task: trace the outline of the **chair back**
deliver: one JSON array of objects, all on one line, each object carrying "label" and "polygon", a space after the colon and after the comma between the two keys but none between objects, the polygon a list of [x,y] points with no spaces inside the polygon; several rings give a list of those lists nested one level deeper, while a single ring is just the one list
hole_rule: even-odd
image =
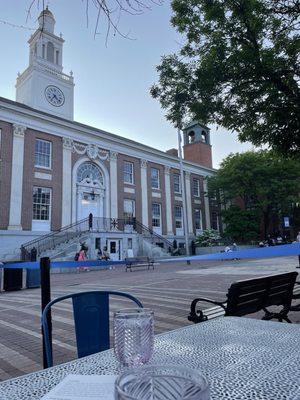
[{"label": "chair back", "polygon": [[71,294],[57,298],[47,304],[42,314],[42,327],[46,353],[47,367],[53,366],[52,340],[48,325],[47,316],[52,306],[57,303],[67,299],[72,299],[75,330],[78,356],[79,358],[101,351],[105,350],[110,348],[109,325],[109,295],[115,295],[130,299],[139,307],[143,307],[142,303],[135,297],[127,293],[111,291],[91,291],[89,292],[84,292]]},{"label": "chair back", "polygon": [[282,305],[288,307],[291,305],[293,290],[298,272],[290,272],[286,273],[268,276],[236,282],[231,285],[228,291],[227,298],[226,316],[241,316],[259,311],[271,305]]}]

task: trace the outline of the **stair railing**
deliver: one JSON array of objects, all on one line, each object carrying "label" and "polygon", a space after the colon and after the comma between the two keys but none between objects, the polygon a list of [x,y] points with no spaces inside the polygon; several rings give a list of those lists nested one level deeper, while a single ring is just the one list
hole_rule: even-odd
[{"label": "stair railing", "polygon": [[81,236],[82,233],[89,231],[89,218],[86,218],[66,226],[65,226],[58,230],[42,236],[25,243],[21,247],[21,254],[22,260],[26,260],[30,259],[30,254],[32,250],[36,251],[36,254],[39,255],[44,251],[54,249],[58,245],[62,243],[75,238]]},{"label": "stair railing", "polygon": [[21,247],[21,256],[22,260],[29,260],[31,257],[31,253],[33,250],[38,257],[42,252],[54,249],[59,245],[75,238],[79,238],[84,232],[110,232],[115,231],[120,232],[129,232],[141,234],[145,236],[149,235],[153,244],[161,244],[164,249],[168,252],[175,250],[173,244],[165,238],[141,223],[134,218],[128,218],[122,219],[118,218],[88,217],[64,227],[58,230],[42,236],[25,243]]},{"label": "stair railing", "polygon": [[151,241],[153,243],[161,243],[166,251],[172,253],[175,249],[172,242],[171,242],[161,235],[153,231],[153,229],[149,228],[134,218],[133,221],[134,230],[138,233],[144,235],[150,235]]}]

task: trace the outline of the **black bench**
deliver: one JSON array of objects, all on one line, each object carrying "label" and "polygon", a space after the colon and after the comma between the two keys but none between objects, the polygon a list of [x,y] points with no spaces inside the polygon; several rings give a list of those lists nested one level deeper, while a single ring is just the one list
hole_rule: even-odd
[{"label": "black bench", "polygon": [[[224,311],[224,316],[242,316],[263,310],[265,313],[263,320],[277,319],[281,322],[284,320],[291,323],[288,317],[288,313],[291,309],[291,304],[293,296],[293,290],[298,272],[289,272],[275,275],[235,282],[231,285],[226,296],[228,301],[221,302],[206,298],[197,298],[192,301],[191,306],[191,310],[187,320],[197,323],[208,320],[209,316],[203,313],[202,309],[196,309],[197,302],[207,302],[216,305],[214,312],[216,316],[220,315],[220,306]],[[283,306],[279,312],[272,312],[266,309],[271,306]]]},{"label": "black bench", "polygon": [[128,269],[132,272],[132,268],[135,267],[147,267],[148,271],[149,270],[151,266],[153,270],[154,268],[154,261],[148,257],[131,257],[129,258],[125,258],[125,263],[126,273]]}]

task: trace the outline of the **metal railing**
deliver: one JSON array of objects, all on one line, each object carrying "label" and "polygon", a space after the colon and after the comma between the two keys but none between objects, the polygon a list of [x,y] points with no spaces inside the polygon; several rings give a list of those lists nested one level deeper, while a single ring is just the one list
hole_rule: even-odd
[{"label": "metal railing", "polygon": [[150,235],[151,242],[156,245],[158,245],[163,248],[164,248],[166,252],[172,253],[175,249],[172,242],[171,242],[151,229],[141,223],[135,219],[134,220],[134,227],[136,232],[145,236]]},{"label": "metal railing", "polygon": [[120,219],[96,217],[84,219],[61,228],[61,229],[42,236],[23,244],[21,247],[21,256],[22,260],[30,260],[32,251],[39,255],[42,253],[56,248],[61,244],[80,237],[83,233],[90,232],[110,232],[114,231],[118,232],[137,233],[142,235],[146,238],[150,240],[152,244],[162,247],[167,252],[173,253],[174,249],[173,244],[162,236],[158,234],[151,229],[141,223],[134,218]]},{"label": "metal railing", "polygon": [[21,247],[21,256],[22,260],[26,260],[30,259],[30,253],[34,248],[38,256],[44,251],[50,250],[55,248],[59,245],[82,235],[82,233],[89,231],[89,218],[84,219],[76,222],[66,226],[58,230],[42,236],[38,238],[25,243]]}]

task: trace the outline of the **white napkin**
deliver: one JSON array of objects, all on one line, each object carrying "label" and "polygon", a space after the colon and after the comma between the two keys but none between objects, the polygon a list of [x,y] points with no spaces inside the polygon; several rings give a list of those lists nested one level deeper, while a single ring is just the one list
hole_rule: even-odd
[{"label": "white napkin", "polygon": [[56,386],[40,400],[43,400],[114,400],[114,385],[117,375],[68,375]]}]

